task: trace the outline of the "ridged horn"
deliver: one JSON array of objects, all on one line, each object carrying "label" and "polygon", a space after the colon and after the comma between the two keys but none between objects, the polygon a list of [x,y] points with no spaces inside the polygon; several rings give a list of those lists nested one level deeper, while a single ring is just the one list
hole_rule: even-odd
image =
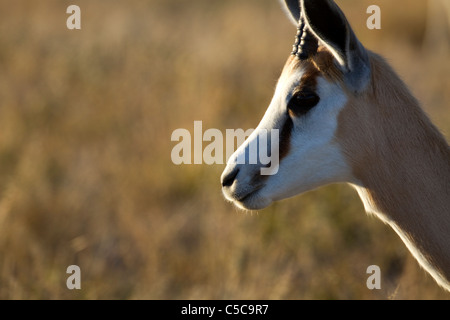
[{"label": "ridged horn", "polygon": [[297,34],[295,39],[295,43],[293,47],[292,55],[296,55],[300,60],[306,60],[311,56],[317,53],[318,45],[318,41],[312,33],[308,31],[307,26],[304,19],[302,14],[299,20],[297,30]]}]

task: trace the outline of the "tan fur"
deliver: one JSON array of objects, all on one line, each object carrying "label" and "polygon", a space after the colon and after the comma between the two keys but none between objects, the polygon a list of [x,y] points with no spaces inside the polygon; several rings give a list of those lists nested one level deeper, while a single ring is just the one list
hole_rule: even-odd
[{"label": "tan fur", "polygon": [[343,78],[341,72],[335,63],[332,54],[324,46],[320,46],[317,53],[313,56],[306,60],[301,60],[297,57],[293,55],[289,56],[289,57],[283,69],[282,75],[292,73],[292,70],[300,68],[304,70],[304,75],[300,82],[300,86],[304,85],[304,83],[309,81],[313,81],[315,87],[317,75],[321,75],[331,81],[339,81]]},{"label": "tan fur", "polygon": [[371,82],[365,92],[356,97],[348,92],[348,102],[339,115],[336,139],[340,143],[355,176],[360,182],[359,192],[367,207],[394,228],[419,262],[437,281],[443,287],[450,291],[450,149],[444,138],[427,117],[404,84],[384,60],[375,54],[370,53],[372,72]]}]

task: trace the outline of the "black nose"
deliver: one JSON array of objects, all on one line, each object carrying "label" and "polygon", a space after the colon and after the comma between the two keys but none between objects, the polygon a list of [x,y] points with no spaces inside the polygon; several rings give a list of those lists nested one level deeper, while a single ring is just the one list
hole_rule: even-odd
[{"label": "black nose", "polygon": [[235,168],[235,169],[231,171],[225,175],[222,176],[222,180],[221,182],[223,187],[228,187],[232,185],[236,177],[239,172],[239,168]]}]

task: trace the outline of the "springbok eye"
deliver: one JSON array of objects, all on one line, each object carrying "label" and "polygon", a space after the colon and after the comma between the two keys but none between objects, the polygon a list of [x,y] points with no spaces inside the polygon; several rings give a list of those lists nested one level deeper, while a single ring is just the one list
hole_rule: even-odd
[{"label": "springbok eye", "polygon": [[318,95],[311,91],[301,91],[294,94],[290,100],[287,107],[288,109],[288,113],[292,116],[300,117],[300,116],[304,115],[315,106],[317,105],[320,99]]}]

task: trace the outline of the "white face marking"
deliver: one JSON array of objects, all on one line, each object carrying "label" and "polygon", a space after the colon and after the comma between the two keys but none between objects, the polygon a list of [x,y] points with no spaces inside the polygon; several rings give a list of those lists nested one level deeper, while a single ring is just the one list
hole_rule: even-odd
[{"label": "white face marking", "polygon": [[[330,183],[341,182],[350,182],[354,180],[345,158],[335,137],[339,112],[345,105],[347,100],[346,96],[338,84],[331,83],[318,75],[316,93],[320,98],[320,102],[305,115],[291,118],[293,123],[289,141],[289,151],[285,157],[280,160],[280,165],[277,174],[258,179],[260,165],[238,165],[230,163],[225,170],[223,176],[239,169],[233,184],[224,188],[224,194],[227,199],[234,202],[239,207],[247,209],[260,209],[266,207],[275,201],[290,197]],[[260,123],[254,132],[238,150],[234,153],[230,159],[236,158],[245,151],[252,139],[257,139],[259,129],[281,129],[288,117],[287,112],[287,105],[303,74],[303,70],[294,70],[282,75],[278,83],[273,99]]]},{"label": "white face marking", "polygon": [[351,171],[344,158],[335,137],[339,112],[344,106],[346,102],[346,97],[339,87],[326,81],[322,78],[318,78],[317,93],[320,98],[320,102],[304,116],[293,119],[294,125],[290,143],[290,152],[282,161],[280,167],[280,175],[274,176],[271,183],[276,191],[272,194],[273,200],[277,200],[295,195],[329,183],[347,181]]}]

